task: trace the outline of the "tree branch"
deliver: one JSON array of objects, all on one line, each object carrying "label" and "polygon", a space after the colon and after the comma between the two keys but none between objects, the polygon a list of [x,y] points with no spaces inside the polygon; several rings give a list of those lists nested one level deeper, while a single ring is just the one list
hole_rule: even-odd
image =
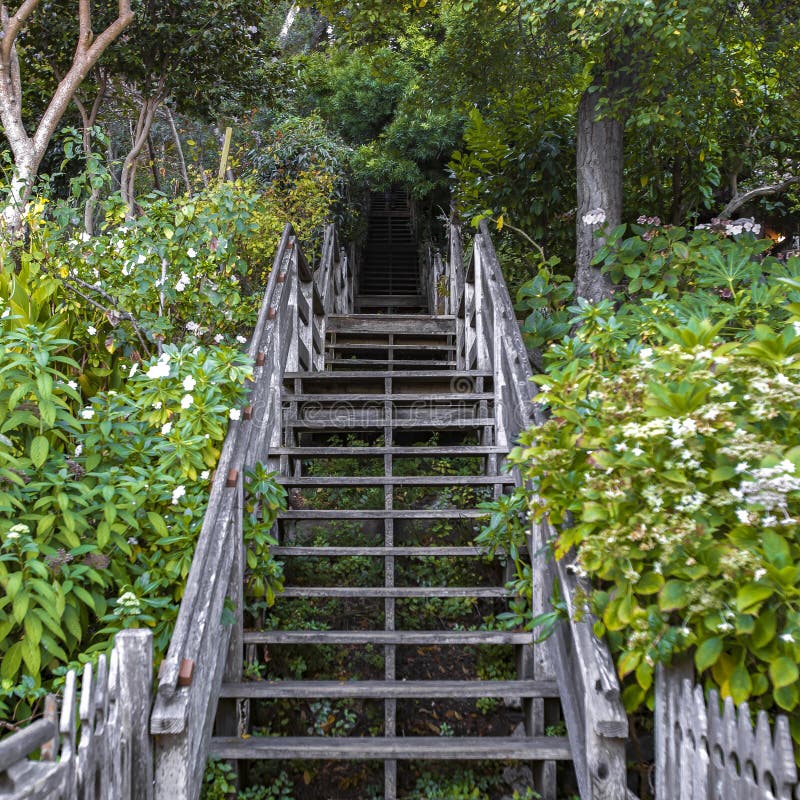
[{"label": "tree branch", "polygon": [[[0,47],[0,55],[4,65],[8,65],[16,39],[24,25],[39,5],[42,0],[25,0],[17,11],[4,22],[3,27],[4,38]],[[5,11],[5,5],[3,7]]]},{"label": "tree branch", "polygon": [[720,219],[730,219],[731,215],[742,206],[754,199],[759,197],[782,193],[795,184],[800,183],[800,176],[793,176],[780,183],[762,186],[751,190],[742,194],[738,194],[732,198],[719,215]]},{"label": "tree branch", "polygon": [[137,320],[130,312],[119,309],[118,302],[115,298],[106,292],[74,276],[70,276],[72,280],[87,290],[97,293],[105,300],[111,304],[111,308],[107,307],[90,297],[64,278],[59,278],[64,286],[90,304],[100,310],[108,316],[112,313],[118,314],[119,318],[130,322],[142,346],[145,353],[149,355],[150,351]]},{"label": "tree branch", "polygon": [[[43,155],[45,149],[68,105],[81,83],[107,47],[133,22],[134,17],[129,0],[119,0],[119,16],[105,30],[92,41],[90,46],[81,39],[78,43],[72,64],[54,93],[41,119],[33,138],[36,153]],[[81,0],[81,37],[85,37],[87,29],[91,38],[90,20],[83,19],[88,4],[87,0]]]}]

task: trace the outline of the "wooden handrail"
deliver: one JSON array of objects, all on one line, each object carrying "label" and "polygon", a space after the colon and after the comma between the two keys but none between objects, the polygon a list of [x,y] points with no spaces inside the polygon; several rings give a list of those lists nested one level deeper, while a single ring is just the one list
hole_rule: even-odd
[{"label": "wooden handrail", "polygon": [[[546,524],[532,526],[528,551],[534,555],[534,615],[549,610],[547,587],[557,581],[570,613],[551,639],[537,646],[543,653],[535,658],[539,670],[550,663],[556,676],[539,673],[536,678],[557,677],[581,797],[585,800],[624,800],[629,797],[626,781],[625,745],[629,723],[620,699],[619,685],[607,643],[594,637],[591,614],[577,606],[576,598],[583,596],[586,589],[569,569],[569,560],[555,561],[546,555],[555,532]],[[530,364],[509,294],[487,225],[483,221],[475,238],[465,267],[461,255],[461,235],[459,227],[451,225],[448,273],[457,321],[458,368],[490,370],[493,374],[496,444],[511,449],[522,431],[545,420],[544,411],[532,401],[535,393]],[[517,486],[522,486],[522,476],[514,469]]]},{"label": "wooden handrail", "polygon": [[[291,225],[287,225],[280,240],[248,352],[255,364],[246,414],[231,422],[211,488],[209,501],[170,645],[159,672],[157,696],[150,723],[151,733],[156,735],[156,799],[194,800],[199,791],[223,674],[234,680],[240,676],[243,662],[242,627],[242,568],[243,474],[259,460],[276,468],[280,463],[269,457],[270,450],[281,443],[281,390],[285,371],[316,371],[324,369],[324,340],[327,313],[349,313],[352,295],[347,284],[348,265],[345,253],[337,250],[334,226],[328,226],[316,275],[303,254]],[[236,604],[236,625],[225,625],[222,620],[226,599]]]}]

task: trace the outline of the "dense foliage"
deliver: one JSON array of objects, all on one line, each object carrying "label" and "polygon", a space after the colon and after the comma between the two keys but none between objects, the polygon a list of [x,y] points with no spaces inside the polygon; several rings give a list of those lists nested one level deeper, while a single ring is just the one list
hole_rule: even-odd
[{"label": "dense foliage", "polygon": [[[238,419],[252,365],[241,351],[259,305],[272,253],[289,214],[302,234],[314,234],[330,212],[330,181],[318,181],[301,170],[293,184],[273,183],[265,193],[248,182],[222,183],[202,193],[172,201],[157,195],[140,200],[141,214],[126,223],[119,197],[112,195],[103,207],[105,223],[94,237],[73,228],[74,211],[84,194],[79,180],[69,201],[39,200],[28,207],[26,239],[5,240],[0,278],[0,550],[0,670],[3,716],[25,718],[41,692],[64,667],[107,647],[119,628],[143,625],[154,628],[157,652],[165,650],[205,509],[210,481],[230,419]],[[270,602],[281,582],[280,570],[267,554],[271,521],[283,502],[269,475],[257,469],[250,481],[250,494],[261,510],[248,525],[250,580],[254,593]]]},{"label": "dense foliage", "polygon": [[[550,413],[546,423],[525,433],[511,457],[535,489],[493,509],[495,540],[504,518],[513,520],[506,537],[518,532],[517,514],[525,505],[539,521],[546,515],[558,531],[554,556],[576,550],[575,570],[593,580],[589,604],[598,617],[596,634],[607,634],[626,685],[623,697],[629,710],[651,701],[654,667],[689,651],[705,681],[736,701],[791,714],[793,734],[799,741],[797,663],[800,658],[800,610],[797,605],[800,516],[800,450],[798,446],[800,383],[800,259],[780,260],[765,254],[773,244],[743,230],[751,223],[691,231],[642,219],[640,224],[617,229],[596,258],[617,284],[623,302],[579,303],[565,308],[560,295],[555,303],[574,333],[559,337],[545,354],[546,373],[536,378],[542,390],[537,399]],[[547,306],[547,283],[540,277],[537,293]]]}]

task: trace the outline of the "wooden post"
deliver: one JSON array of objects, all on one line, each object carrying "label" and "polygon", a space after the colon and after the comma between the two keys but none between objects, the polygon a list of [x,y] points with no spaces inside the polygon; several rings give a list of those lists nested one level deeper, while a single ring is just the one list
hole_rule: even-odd
[{"label": "wooden post", "polygon": [[228,161],[232,137],[232,127],[226,127],[223,144],[218,175],[218,181],[222,182],[225,178],[228,170]]},{"label": "wooden post", "polygon": [[131,777],[131,800],[153,800],[153,753],[149,731],[149,722],[152,692],[153,650],[152,631],[145,629],[122,630],[116,637],[115,648],[117,654],[119,675],[117,702],[125,712],[123,717],[128,717],[130,750],[129,768]]}]

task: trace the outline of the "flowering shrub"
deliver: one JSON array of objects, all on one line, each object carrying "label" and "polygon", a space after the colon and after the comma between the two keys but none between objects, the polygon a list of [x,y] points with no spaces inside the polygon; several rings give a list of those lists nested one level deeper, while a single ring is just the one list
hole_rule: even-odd
[{"label": "flowering shrub", "polygon": [[584,367],[579,376],[553,375],[541,380],[552,417],[538,430],[526,432],[516,456],[542,499],[533,501],[532,512],[564,527],[559,535],[556,556],[575,546],[578,570],[603,582],[591,601],[601,620],[596,633],[612,632],[621,676],[636,673],[623,698],[631,709],[643,701],[652,683],[654,664],[694,645],[698,670],[710,670],[714,682],[737,702],[753,699],[791,711],[799,704],[796,663],[800,657],[800,615],[796,597],[800,571],[800,450],[786,432],[800,429],[800,334],[790,324],[782,332],[760,327],[752,344],[722,343],[714,326],[707,322],[665,331],[670,344],[640,350],[636,358],[610,373],[597,366]]},{"label": "flowering shrub", "polygon": [[[577,571],[591,579],[590,606],[598,617],[596,634],[607,635],[625,686],[622,698],[630,711],[651,700],[654,666],[691,651],[700,674],[723,695],[768,710],[790,712],[793,735],[800,742],[798,663],[800,659],[800,446],[800,308],[797,277],[800,263],[762,256],[769,244],[755,240],[752,231],[717,229],[690,232],[644,218],[624,240],[625,226],[615,231],[596,259],[617,284],[622,303],[580,301],[568,309],[575,330],[544,353],[548,372],[536,379],[543,390],[537,400],[550,410],[546,424],[526,432],[510,457],[533,487],[534,494],[522,493],[534,518],[548,517],[557,529],[556,558],[574,547]],[[509,547],[517,535],[514,521],[498,536],[500,507],[492,518],[493,544]]]},{"label": "flowering shrub", "polygon": [[[0,243],[0,649],[0,715],[24,718],[65,667],[107,648],[116,630],[144,625],[154,629],[157,654],[166,648],[206,507],[211,477],[229,421],[238,419],[252,365],[241,350],[261,299],[267,268],[291,207],[294,187],[274,187],[264,194],[248,183],[223,183],[195,196],[171,200],[158,196],[141,201],[142,215],[124,223],[118,201],[112,197],[104,206],[105,220],[95,237],[75,232],[70,203],[35,201],[27,208],[28,237]],[[281,568],[268,557],[269,532],[283,498],[268,475],[261,475],[258,517],[246,532],[253,585],[269,604],[282,583]],[[301,177],[296,199],[317,197],[303,223],[316,230],[329,210],[323,186],[315,188]]]}]

